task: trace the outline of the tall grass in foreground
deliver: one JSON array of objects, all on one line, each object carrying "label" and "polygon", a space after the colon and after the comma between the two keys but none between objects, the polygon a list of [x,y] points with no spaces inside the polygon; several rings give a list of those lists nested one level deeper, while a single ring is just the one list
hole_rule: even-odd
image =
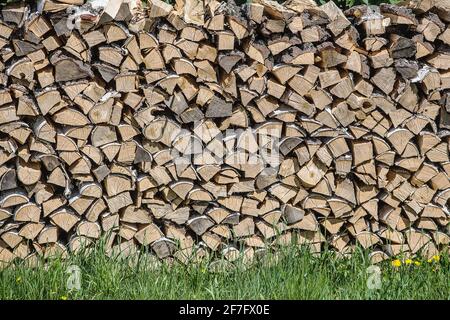
[{"label": "tall grass in foreground", "polygon": [[[366,272],[370,264],[365,253],[360,250],[348,259],[339,258],[329,251],[319,256],[312,256],[308,251],[297,248],[287,248],[275,259],[269,255],[248,269],[238,267],[234,270],[220,273],[209,273],[206,263],[187,266],[175,264],[171,266],[164,264],[155,267],[155,263],[145,259],[113,259],[106,257],[102,250],[96,249],[89,253],[75,255],[66,260],[55,259],[40,267],[30,268],[21,263],[0,271],[0,299],[189,299],[450,299],[450,265],[448,256],[441,256],[439,260],[422,260],[398,267],[393,266],[391,260],[380,264],[381,274],[381,289],[369,289],[367,285],[368,278],[374,275]],[[81,290],[67,290],[68,268],[71,264],[78,266],[81,271]]]}]

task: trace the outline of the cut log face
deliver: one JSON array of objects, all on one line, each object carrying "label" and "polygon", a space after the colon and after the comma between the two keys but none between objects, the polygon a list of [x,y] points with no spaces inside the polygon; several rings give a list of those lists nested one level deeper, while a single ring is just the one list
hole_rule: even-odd
[{"label": "cut log face", "polygon": [[[173,5],[161,0],[150,0],[142,8],[137,1],[105,1],[105,7],[92,11],[91,5],[79,0],[43,0],[40,13],[29,12],[32,8],[21,3],[1,5],[0,40],[0,260],[48,258],[77,251],[110,233],[106,246],[108,254],[130,255],[144,248],[153,250],[153,257],[186,263],[214,255],[224,258],[211,267],[215,270],[230,269],[240,256],[250,261],[277,245],[304,244],[317,254],[327,243],[344,257],[360,246],[371,251],[370,260],[377,263],[401,252],[429,255],[449,248],[450,159],[449,155],[450,103],[450,19],[445,1],[418,1],[404,5],[356,6],[343,12],[333,1],[319,5],[309,0],[277,2],[260,0],[242,6],[214,1],[180,0]],[[73,31],[67,26],[69,5],[91,14]]]},{"label": "cut log face", "polygon": [[82,62],[83,61],[76,60],[70,57],[66,56],[59,51],[51,56],[50,61],[54,67],[55,73],[55,81],[59,82],[62,81],[70,81],[93,77],[93,73],[90,67]]},{"label": "cut log face", "polygon": [[39,181],[40,178],[42,173],[41,170],[40,165],[37,161],[37,163],[30,162],[26,162],[21,159],[18,161],[17,172],[17,179],[25,185],[32,185]]}]

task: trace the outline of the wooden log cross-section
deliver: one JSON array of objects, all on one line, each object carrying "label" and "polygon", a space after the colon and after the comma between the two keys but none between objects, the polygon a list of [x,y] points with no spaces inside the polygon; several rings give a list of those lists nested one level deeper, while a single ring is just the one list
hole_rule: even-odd
[{"label": "wooden log cross-section", "polygon": [[[326,245],[342,255],[352,254],[357,246],[370,250],[373,263],[399,254],[431,256],[449,250],[450,238],[450,19],[447,1],[408,0],[399,5],[356,6],[342,12],[332,1],[320,6],[309,0],[287,1],[284,5],[271,0],[255,0],[241,6],[217,1],[179,0],[174,6],[161,0],[149,0],[145,7],[137,0],[106,1],[106,7],[94,7],[82,0],[45,0],[37,7],[21,2],[0,7],[0,267],[20,258],[35,264],[39,257],[65,256],[106,236],[106,253],[130,255],[146,247],[157,258],[187,263],[211,256],[226,258],[211,267],[215,270],[230,268],[240,256],[247,262],[281,245],[304,245],[317,255]],[[74,4],[83,13],[72,27],[66,9]]]}]

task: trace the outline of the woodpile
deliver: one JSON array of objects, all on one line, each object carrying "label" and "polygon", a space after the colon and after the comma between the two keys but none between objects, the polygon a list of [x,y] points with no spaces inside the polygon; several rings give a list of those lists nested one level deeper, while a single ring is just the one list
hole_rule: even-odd
[{"label": "woodpile", "polygon": [[343,12],[331,1],[318,7],[313,0],[290,0],[283,4],[268,0],[255,0],[239,7],[232,2],[177,0],[173,6],[160,0],[149,0],[146,7],[136,0],[93,1],[73,0],[45,0],[37,8],[20,2],[1,8],[0,29],[0,260],[4,265],[18,258],[34,263],[39,257],[64,256],[106,236],[105,245],[108,253],[120,252],[125,255],[147,248],[159,258],[187,262],[214,255],[226,258],[218,267],[242,258],[248,262],[269,250],[292,243],[307,245],[315,254],[328,247],[343,255],[351,254],[357,246],[371,250],[374,263],[401,253],[430,256],[449,249],[450,236],[449,213],[450,185],[450,18],[447,0],[419,0],[397,5],[357,6]]}]

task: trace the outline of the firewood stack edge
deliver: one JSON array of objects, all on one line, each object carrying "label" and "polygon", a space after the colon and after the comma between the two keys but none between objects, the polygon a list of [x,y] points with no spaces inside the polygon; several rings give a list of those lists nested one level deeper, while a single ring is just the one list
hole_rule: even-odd
[{"label": "firewood stack edge", "polygon": [[40,259],[68,255],[105,237],[106,253],[128,255],[140,251],[165,260],[186,263],[213,256],[224,266],[241,259],[249,264],[264,253],[293,243],[308,246],[315,254],[327,247],[346,257],[359,246],[370,250],[373,263],[401,254],[431,256],[450,249],[450,159],[450,4],[445,0],[413,1],[399,5],[356,6],[342,12],[332,1],[318,7],[313,0],[294,0],[281,4],[267,0],[255,0],[239,7],[232,2],[177,0],[174,6],[159,0],[149,0],[146,6],[135,0],[105,1],[103,8],[82,0],[45,0],[36,5],[23,3],[7,5],[1,9],[0,26],[0,263],[4,266],[19,258],[34,264]]}]

